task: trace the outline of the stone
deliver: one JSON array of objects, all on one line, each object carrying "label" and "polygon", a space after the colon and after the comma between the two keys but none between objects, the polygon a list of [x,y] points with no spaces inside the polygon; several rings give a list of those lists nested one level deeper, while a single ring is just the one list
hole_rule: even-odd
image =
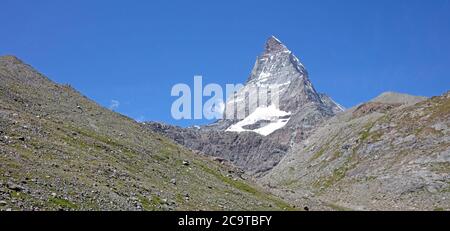
[{"label": "stone", "polygon": [[16,184],[12,182],[8,182],[7,184],[7,188],[14,191],[19,192],[23,191],[24,190],[26,189],[23,186]]},{"label": "stone", "polygon": [[347,150],[349,150],[351,147],[351,145],[347,144],[345,145],[344,146],[343,144],[342,149]]}]

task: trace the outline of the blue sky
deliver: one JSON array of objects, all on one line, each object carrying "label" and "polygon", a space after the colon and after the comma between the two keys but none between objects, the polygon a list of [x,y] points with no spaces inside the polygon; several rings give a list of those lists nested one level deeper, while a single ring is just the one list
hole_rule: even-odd
[{"label": "blue sky", "polygon": [[162,121],[183,126],[204,123],[209,121],[176,121],[171,118],[170,109],[172,102],[177,98],[169,96],[172,86],[177,83],[192,84],[194,75],[202,75],[204,83],[243,83],[247,79],[257,55],[262,52],[265,40],[273,34],[285,43],[304,63],[317,90],[329,94],[338,102],[347,107],[366,101],[385,91],[394,91],[427,96],[438,95],[450,89],[450,0],[383,0],[239,1],[102,1],[98,0],[48,1],[2,0],[0,19],[2,23],[0,31],[0,55],[14,54],[57,82],[70,84],[87,96],[107,107],[114,105],[115,110],[136,119]]}]

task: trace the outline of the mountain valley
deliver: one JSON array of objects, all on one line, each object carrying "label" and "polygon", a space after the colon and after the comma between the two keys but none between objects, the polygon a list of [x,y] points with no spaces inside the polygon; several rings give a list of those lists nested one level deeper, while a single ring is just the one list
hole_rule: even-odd
[{"label": "mountain valley", "polygon": [[[386,210],[450,210],[450,91],[431,98],[388,92],[346,110],[329,96],[316,90],[304,65],[278,38],[271,36],[267,41],[244,86],[225,102],[227,108],[244,105],[245,118],[227,117],[205,126],[184,128],[152,121],[139,122],[100,106],[68,85],[57,84],[14,56],[0,56],[0,210],[271,210]],[[251,88],[261,89],[276,86],[279,102],[266,105],[247,99]]]}]

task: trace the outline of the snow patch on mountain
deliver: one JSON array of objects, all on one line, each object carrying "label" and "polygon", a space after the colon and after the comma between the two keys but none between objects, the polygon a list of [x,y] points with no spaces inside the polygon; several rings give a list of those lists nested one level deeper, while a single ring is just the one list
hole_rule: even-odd
[{"label": "snow patch on mountain", "polygon": [[271,76],[271,73],[267,72],[261,72],[261,73],[258,78],[258,79],[262,80],[260,79],[264,79]]},{"label": "snow patch on mountain", "polygon": [[289,121],[291,113],[280,110],[274,105],[270,105],[269,107],[259,107],[252,113],[244,119],[235,124],[231,125],[226,131],[233,132],[255,132],[264,136],[266,136],[274,132],[279,129],[283,128]]}]

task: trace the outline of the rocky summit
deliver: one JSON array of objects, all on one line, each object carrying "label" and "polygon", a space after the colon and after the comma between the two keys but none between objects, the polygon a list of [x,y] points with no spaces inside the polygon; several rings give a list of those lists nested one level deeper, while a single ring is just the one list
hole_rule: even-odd
[{"label": "rocky summit", "polygon": [[[293,133],[299,130],[306,131],[308,127],[313,127],[324,118],[329,118],[335,114],[343,111],[343,107],[334,102],[331,98],[324,94],[318,93],[315,89],[304,66],[300,61],[280,40],[273,36],[267,40],[263,53],[258,57],[249,77],[244,87],[237,91],[235,95],[226,102],[226,110],[229,108],[238,108],[243,102],[246,106],[245,111],[246,118],[226,122],[231,125],[225,130],[237,132],[252,131],[267,136],[275,132],[280,129],[287,127]],[[265,89],[269,89],[269,99],[261,106],[261,96],[256,100],[249,100],[249,94],[254,89],[258,90]],[[271,102],[271,98],[276,94],[277,102]],[[284,143],[288,144],[291,139],[283,139]],[[293,135],[292,138],[300,139],[305,138]],[[275,104],[277,110],[270,108]],[[303,120],[303,124],[297,121]],[[229,118],[224,116],[226,121]],[[248,118],[253,118],[247,122]],[[224,123],[223,120],[218,123]]]}]

